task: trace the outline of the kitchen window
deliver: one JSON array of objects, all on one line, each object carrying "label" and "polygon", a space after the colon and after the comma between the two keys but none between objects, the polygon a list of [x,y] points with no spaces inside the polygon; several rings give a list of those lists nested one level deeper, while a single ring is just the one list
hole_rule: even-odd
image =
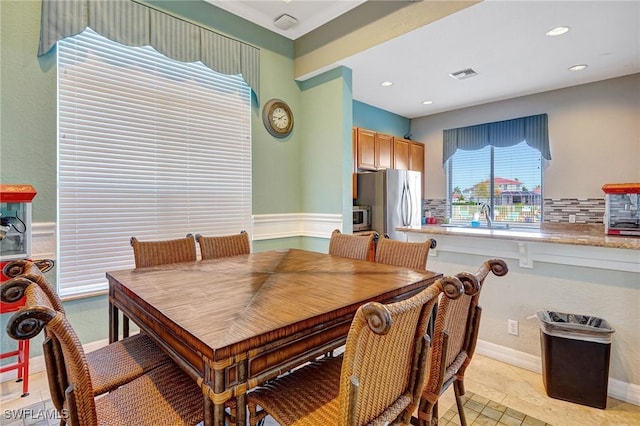
[{"label": "kitchen window", "polygon": [[493,225],[539,226],[542,221],[543,199],[543,187],[542,170],[545,159],[550,159],[548,143],[547,119],[544,115],[455,129],[445,130],[444,139],[444,154],[447,183],[447,210],[452,223],[468,224],[478,217],[483,225],[487,223],[486,214],[490,212]]},{"label": "kitchen window", "polygon": [[133,254],[129,242],[132,235],[144,240],[180,238],[188,233],[210,235],[234,233],[251,229],[251,90],[241,76],[220,74],[198,62],[185,63],[170,59],[149,47],[130,47],[107,39],[87,28],[83,33],[58,41],[58,286],[61,297],[104,291],[107,287],[105,271],[134,267]]}]

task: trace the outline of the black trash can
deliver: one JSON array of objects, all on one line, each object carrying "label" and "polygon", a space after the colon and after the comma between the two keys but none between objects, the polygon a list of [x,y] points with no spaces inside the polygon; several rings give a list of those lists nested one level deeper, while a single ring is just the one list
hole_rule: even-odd
[{"label": "black trash can", "polygon": [[555,398],[602,409],[606,409],[611,342],[614,331],[605,320],[591,316],[548,311],[540,311],[536,313],[540,321],[540,331],[543,377],[544,386],[549,397]]}]

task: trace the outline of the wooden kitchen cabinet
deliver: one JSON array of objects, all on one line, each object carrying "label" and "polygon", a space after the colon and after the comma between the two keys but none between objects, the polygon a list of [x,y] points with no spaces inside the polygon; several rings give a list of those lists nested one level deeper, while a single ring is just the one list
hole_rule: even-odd
[{"label": "wooden kitchen cabinet", "polygon": [[411,141],[409,147],[409,168],[407,169],[422,172],[424,177],[425,161],[425,146],[421,143]]},{"label": "wooden kitchen cabinet", "polygon": [[358,169],[376,170],[375,155],[375,136],[376,132],[364,129],[358,128],[356,130],[356,164]]},{"label": "wooden kitchen cabinet", "polygon": [[424,173],[424,158],[425,152],[424,145],[421,143],[397,137],[394,137],[394,159],[393,163],[395,169],[412,170]]},{"label": "wooden kitchen cabinet", "polygon": [[421,184],[421,198],[424,199],[425,197],[425,172],[424,174],[425,166],[425,148],[423,144],[416,142],[411,141],[409,148],[410,153],[409,158],[409,170],[417,171],[421,172],[422,179]]},{"label": "wooden kitchen cabinet", "polygon": [[410,163],[410,147],[411,141],[402,138],[394,137],[394,154],[393,167],[396,169],[408,170]]},{"label": "wooden kitchen cabinet", "polygon": [[393,136],[382,133],[375,132],[367,129],[358,128],[355,130],[356,142],[356,168],[366,170],[378,170],[392,167],[393,159]]},{"label": "wooden kitchen cabinet", "polygon": [[391,135],[380,133],[376,133],[376,141],[375,145],[376,153],[377,168],[382,169],[393,168],[393,136]]},{"label": "wooden kitchen cabinet", "polygon": [[357,133],[356,128],[352,128],[352,150],[353,162],[352,185],[352,193],[353,199],[356,199],[358,194],[357,191],[357,137]]}]

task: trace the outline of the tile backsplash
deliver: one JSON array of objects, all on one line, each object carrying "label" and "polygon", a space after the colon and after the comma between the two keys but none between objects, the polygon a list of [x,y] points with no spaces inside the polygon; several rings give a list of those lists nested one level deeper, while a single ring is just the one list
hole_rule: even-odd
[{"label": "tile backsplash", "polygon": [[[543,223],[569,223],[569,215],[576,215],[575,223],[582,224],[602,224],[605,211],[605,202],[604,198],[545,198],[543,208]],[[434,217],[443,220],[447,215],[446,199],[424,199],[422,205],[422,209],[424,217]]]},{"label": "tile backsplash", "polygon": [[442,220],[447,216],[447,210],[446,199],[422,199],[422,205],[423,217],[435,217]]},{"label": "tile backsplash", "polygon": [[604,198],[563,198],[557,199],[545,198],[543,207],[544,223],[569,223],[569,215],[576,215],[575,223],[590,224],[603,223],[605,210],[605,202]]}]

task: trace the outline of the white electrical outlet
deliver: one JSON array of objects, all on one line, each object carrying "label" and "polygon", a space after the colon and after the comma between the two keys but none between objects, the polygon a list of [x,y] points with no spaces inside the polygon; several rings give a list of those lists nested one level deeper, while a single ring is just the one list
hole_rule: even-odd
[{"label": "white electrical outlet", "polygon": [[570,214],[569,217],[569,223],[575,223],[576,221],[576,215],[574,214]]},{"label": "white electrical outlet", "polygon": [[508,334],[515,335],[517,336],[518,334],[518,321],[509,319],[508,322]]}]

